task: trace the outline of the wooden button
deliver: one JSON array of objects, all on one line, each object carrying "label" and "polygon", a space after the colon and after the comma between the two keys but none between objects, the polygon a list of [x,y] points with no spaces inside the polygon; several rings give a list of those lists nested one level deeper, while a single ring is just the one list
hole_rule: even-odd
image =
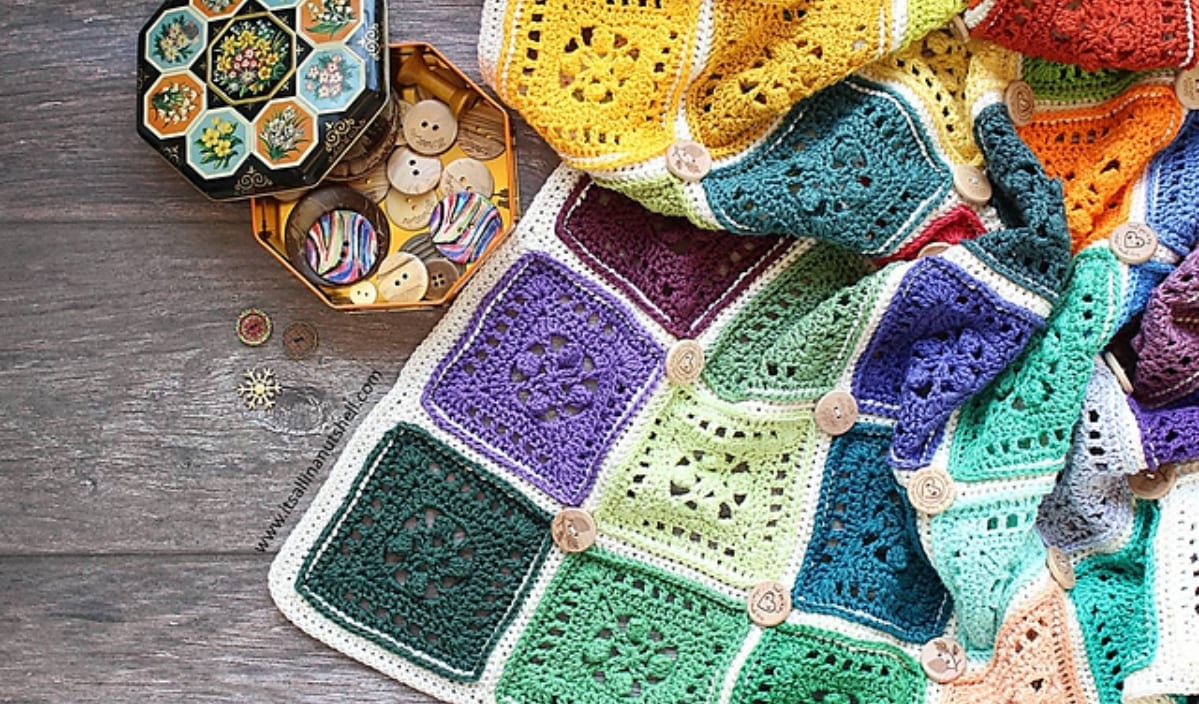
[{"label": "wooden button", "polygon": [[387,173],[387,163],[381,163],[369,171],[361,178],[350,181],[348,185],[364,195],[373,202],[378,203],[383,202],[391,188]]},{"label": "wooden button", "polygon": [[1157,500],[1167,495],[1173,487],[1177,479],[1177,473],[1171,465],[1163,465],[1156,471],[1146,469],[1134,475],[1129,475],[1127,480],[1131,490],[1139,498],[1150,500]]},{"label": "wooden button", "polygon": [[668,170],[674,175],[685,182],[697,182],[704,178],[710,171],[712,164],[711,156],[703,145],[689,140],[680,140],[671,144],[666,151],[666,162]]},{"label": "wooden button", "polygon": [[441,176],[441,163],[439,159],[425,156],[417,153],[407,146],[395,151],[389,159],[387,165],[388,180],[396,190],[409,195],[417,195],[433,191],[438,184]]},{"label": "wooden button", "polygon": [[352,303],[358,305],[369,305],[376,302],[378,295],[377,288],[370,281],[362,281],[351,287],[349,291],[349,298]]},{"label": "wooden button", "polygon": [[1199,110],[1199,66],[1177,73],[1175,80],[1175,90],[1180,103],[1189,110]]},{"label": "wooden button", "polygon": [[385,203],[385,210],[392,221],[402,229],[413,231],[420,230],[428,227],[429,218],[438,201],[437,193],[432,190],[418,194],[407,194],[393,188],[388,194]]},{"label": "wooden button", "polygon": [[1126,395],[1131,395],[1134,390],[1132,383],[1115,355],[1112,352],[1108,351],[1103,353],[1103,359],[1115,377],[1121,388]]},{"label": "wooden button", "polygon": [[989,202],[993,194],[992,187],[984,172],[978,168],[967,164],[962,164],[954,167],[953,174],[953,180],[955,188],[963,200],[971,204],[981,206]]},{"label": "wooden button", "polygon": [[705,356],[702,346],[694,340],[680,340],[671,347],[666,356],[666,376],[672,382],[678,384],[694,384],[699,378],[703,369]]},{"label": "wooden button", "polygon": [[448,150],[456,141],[458,130],[458,124],[448,105],[436,100],[423,100],[407,110],[403,118],[403,132],[408,147],[424,155],[438,155]]},{"label": "wooden button", "polygon": [[937,515],[945,511],[951,506],[956,496],[956,488],[952,477],[943,469],[936,467],[926,467],[917,471],[910,477],[907,489],[908,498],[914,508],[927,515]]},{"label": "wooden button", "polygon": [[428,287],[425,298],[432,300],[443,298],[459,277],[458,269],[453,263],[443,258],[435,258],[425,262],[428,275]]},{"label": "wooden button", "polygon": [[815,407],[815,419],[817,424],[825,433],[835,436],[840,436],[849,431],[858,419],[859,412],[856,400],[849,392],[834,390],[821,397]]},{"label": "wooden button", "polygon": [[754,587],[747,600],[747,608],[751,621],[761,627],[774,627],[784,622],[793,609],[790,594],[783,584],[776,582],[763,582]]},{"label": "wooden button", "polygon": [[378,295],[388,302],[396,303],[420,301],[425,295],[429,282],[427,269],[422,261],[414,255],[407,252],[397,251],[386,258],[379,267],[377,278]]},{"label": "wooden button", "polygon": [[414,104],[401,98],[397,98],[394,102],[398,114],[397,118],[400,124],[400,128],[395,130],[394,141],[394,147],[400,147],[407,146],[407,142],[402,127],[403,119]]},{"label": "wooden button", "polygon": [[917,258],[925,258],[939,255],[950,249],[953,246],[944,242],[931,242],[923,247],[918,253]]},{"label": "wooden button", "polygon": [[1109,246],[1118,259],[1127,264],[1132,265],[1142,264],[1153,258],[1158,246],[1158,238],[1155,232],[1148,225],[1141,223],[1124,223],[1113,232],[1109,241]]},{"label": "wooden button", "polygon": [[500,157],[505,151],[505,128],[503,116],[493,107],[481,102],[462,113],[459,122],[458,143],[463,152],[470,157],[484,161]]},{"label": "wooden button", "polygon": [[1046,564],[1052,577],[1064,590],[1070,590],[1075,586],[1076,578],[1072,561],[1066,553],[1056,546],[1048,546]]},{"label": "wooden button", "polygon": [[463,191],[476,193],[489,199],[494,192],[494,179],[488,167],[479,160],[467,157],[455,160],[446,165],[443,169],[439,185],[440,194],[443,198],[456,192]]},{"label": "wooden button", "polygon": [[563,551],[569,553],[580,553],[591,547],[595,542],[597,531],[595,521],[589,513],[580,509],[568,508],[559,512],[551,522],[551,533],[554,543]]},{"label": "wooden button", "polygon": [[954,16],[950,24],[950,28],[953,34],[958,41],[964,43],[968,42],[971,38],[969,28],[963,16],[959,14]]},{"label": "wooden button", "polygon": [[261,346],[271,337],[273,325],[270,317],[264,312],[258,309],[251,308],[242,311],[237,319],[236,330],[238,339],[245,345],[253,347]]},{"label": "wooden button", "polygon": [[427,262],[433,259],[442,258],[433,241],[429,233],[425,232],[414,236],[405,241],[400,250],[414,254],[419,258]]},{"label": "wooden button", "polygon": [[1035,95],[1030,85],[1023,80],[1015,80],[1010,83],[1005,91],[1005,101],[1012,123],[1018,127],[1025,126],[1031,122],[1035,113]]},{"label": "wooden button", "polygon": [[946,637],[938,637],[927,642],[921,651],[921,665],[929,679],[940,684],[946,684],[959,678],[966,672],[968,663],[965,651],[957,641]]}]

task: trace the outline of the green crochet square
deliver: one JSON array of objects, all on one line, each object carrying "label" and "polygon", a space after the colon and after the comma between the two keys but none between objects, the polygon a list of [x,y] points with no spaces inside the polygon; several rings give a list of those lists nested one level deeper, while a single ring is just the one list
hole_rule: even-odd
[{"label": "green crochet square", "polygon": [[402,424],[384,436],[368,458],[346,500],[326,526],[297,576],[296,589],[311,605],[341,627],[367,639],[385,649],[454,680],[473,681],[479,679],[487,657],[521,605],[551,545],[550,518],[519,493],[490,476],[418,427]]},{"label": "green crochet square", "polygon": [[688,388],[679,386],[644,425],[638,446],[614,469],[601,490],[601,500],[595,516],[600,532],[696,569],[734,586],[747,587],[779,577],[794,549],[810,454],[815,443],[815,427],[811,410],[755,414],[715,400],[703,400]]},{"label": "green crochet square", "polygon": [[500,704],[614,704],[629,702],[648,704],[699,704],[716,700],[731,659],[740,647],[749,626],[744,606],[658,569],[593,548],[586,553],[568,558],[546,593],[505,668],[495,693]]},{"label": "green crochet square", "polygon": [[923,701],[925,679],[918,664],[899,649],[880,643],[869,643],[806,626],[784,625],[764,631],[761,640],[749,657],[739,675],[731,700],[732,704],[771,704],[819,702],[834,704],[868,703],[873,704],[905,704]]}]

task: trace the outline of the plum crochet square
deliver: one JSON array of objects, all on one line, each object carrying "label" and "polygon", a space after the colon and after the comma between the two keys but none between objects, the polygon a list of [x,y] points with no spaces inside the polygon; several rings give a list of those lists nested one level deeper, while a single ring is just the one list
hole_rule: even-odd
[{"label": "plum crochet square", "polygon": [[522,604],[551,544],[549,517],[511,487],[503,485],[416,426],[401,424],[384,436],[368,458],[345,502],[331,519],[298,573],[295,588],[309,603],[337,625],[389,651],[453,680],[478,680],[487,657]]},{"label": "plum crochet square", "polygon": [[715,701],[725,673],[750,627],[743,605],[651,567],[593,548],[584,554],[568,558],[547,591],[508,663],[496,690],[496,701],[502,704],[611,704],[624,701],[697,703]]},{"label": "plum crochet square", "polygon": [[543,254],[529,254],[518,261],[481,303],[465,333],[431,378],[422,398],[426,410],[441,425],[514,474],[524,478],[560,502],[576,505],[585,497],[610,446],[660,377],[665,353],[618,301]]},{"label": "plum crochet square", "polygon": [[789,242],[779,237],[748,238],[698,228],[684,218],[674,218],[652,213],[628,197],[596,186],[588,181],[579,185],[560,214],[556,229],[557,235],[585,264],[623,292],[670,333],[681,338],[695,337],[704,330],[727,304],[733,300],[785,250]]}]

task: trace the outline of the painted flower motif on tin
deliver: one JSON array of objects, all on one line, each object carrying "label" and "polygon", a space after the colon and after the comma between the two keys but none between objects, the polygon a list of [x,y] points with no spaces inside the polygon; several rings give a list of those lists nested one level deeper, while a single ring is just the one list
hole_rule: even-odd
[{"label": "painted flower motif on tin", "polygon": [[280,161],[299,151],[301,146],[308,142],[304,129],[307,119],[291,105],[277,110],[268,116],[258,135],[260,143],[264,145],[267,156],[273,161]]},{"label": "painted flower motif on tin", "polygon": [[192,115],[199,105],[199,94],[192,86],[185,83],[171,83],[156,92],[151,96],[151,106],[154,112],[154,118],[164,125],[170,125],[184,123],[190,120]]},{"label": "painted flower motif on tin", "polygon": [[200,0],[201,4],[214,13],[221,13],[233,6],[238,0]]},{"label": "painted flower motif on tin", "polygon": [[206,165],[211,164],[220,169],[227,167],[230,161],[239,155],[238,147],[242,145],[243,141],[235,132],[235,126],[233,122],[215,116],[208,126],[204,127],[196,143],[200,150],[202,158],[200,163]]},{"label": "painted flower motif on tin", "polygon": [[155,58],[169,64],[176,64],[189,60],[195,50],[195,44],[200,32],[200,28],[195,22],[184,16],[179,16],[161,26],[153,38],[151,50]]},{"label": "painted flower motif on tin", "polygon": [[312,24],[306,26],[305,30],[313,34],[324,35],[334,35],[356,20],[350,0],[310,0],[307,4],[307,9],[313,20]]},{"label": "painted flower motif on tin", "polygon": [[310,95],[315,95],[316,99],[325,100],[336,99],[346,92],[352,89],[353,67],[344,61],[341,53],[332,53],[317,58],[315,62],[309,66],[304,77],[304,90]]},{"label": "painted flower motif on tin", "polygon": [[239,22],[233,25],[216,48],[211,77],[212,82],[227,95],[235,99],[258,96],[269,92],[287,72],[291,62],[289,39],[283,29],[266,19],[260,18],[255,20]]}]

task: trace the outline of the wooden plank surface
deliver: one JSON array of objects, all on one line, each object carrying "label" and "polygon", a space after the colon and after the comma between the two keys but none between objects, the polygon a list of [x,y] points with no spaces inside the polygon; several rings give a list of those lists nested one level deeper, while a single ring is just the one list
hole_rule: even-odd
[{"label": "wooden plank surface", "polygon": [[[276,612],[266,590],[267,569],[281,537],[261,553],[255,549],[295,477],[320,448],[334,411],[377,370],[382,377],[369,402],[380,399],[413,349],[439,317],[438,312],[351,316],[329,310],[251,240],[247,205],[209,203],[134,133],[136,34],[159,0],[43,2],[0,0],[0,21],[8,31],[0,47],[0,205],[7,225],[0,232],[5,271],[0,292],[0,702],[159,701],[431,701],[312,640]],[[429,41],[478,81],[475,43],[482,0],[391,1],[391,40]],[[250,305],[266,309],[280,328],[295,319],[312,321],[322,341],[315,359],[288,361],[276,339],[260,350],[242,347],[232,331],[237,312]],[[283,405],[267,417],[243,411],[233,391],[244,369],[273,367],[285,387]],[[521,187],[527,205],[557,161],[539,138],[518,122]],[[281,529],[287,534],[311,498],[311,492]]]}]

